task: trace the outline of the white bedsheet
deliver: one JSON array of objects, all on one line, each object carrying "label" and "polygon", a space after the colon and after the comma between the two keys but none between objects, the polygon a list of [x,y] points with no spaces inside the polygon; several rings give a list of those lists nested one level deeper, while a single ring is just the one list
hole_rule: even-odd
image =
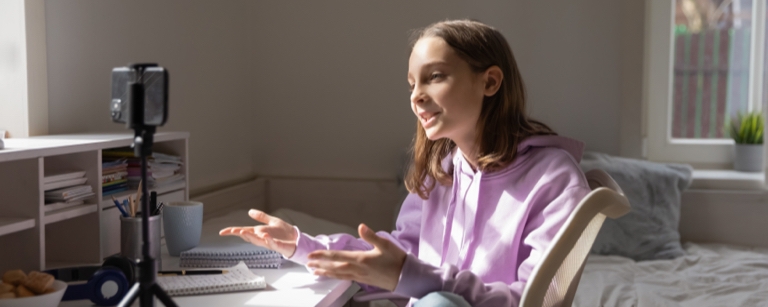
[{"label": "white bedsheet", "polygon": [[703,307],[708,306],[768,306],[768,249],[754,248],[714,244],[698,244],[686,243],[684,247],[688,255],[671,260],[658,260],[637,262],[625,257],[591,255],[585,267],[573,305],[577,307],[618,306],[634,307],[659,306]]}]

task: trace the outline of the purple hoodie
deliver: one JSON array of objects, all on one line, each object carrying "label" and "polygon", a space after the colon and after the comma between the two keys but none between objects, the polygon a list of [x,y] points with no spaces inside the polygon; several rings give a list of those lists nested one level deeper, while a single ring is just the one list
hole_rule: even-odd
[{"label": "purple hoodie", "polygon": [[[445,159],[442,164],[447,170],[453,169],[453,186],[436,185],[425,201],[415,194],[407,195],[396,222],[396,230],[391,233],[379,232],[379,236],[387,238],[408,253],[394,294],[411,298],[410,303],[432,292],[445,291],[458,294],[473,306],[518,306],[523,290],[531,272],[556,234],[577,204],[591,191],[578,165],[583,151],[583,143],[560,136],[534,136],[526,139],[518,145],[518,155],[512,164],[501,170],[492,173],[474,172],[459,150]],[[297,250],[290,260],[306,265],[308,253],[318,249],[339,250],[371,250],[371,245],[348,234],[322,235],[314,237],[301,233],[297,242]]]}]

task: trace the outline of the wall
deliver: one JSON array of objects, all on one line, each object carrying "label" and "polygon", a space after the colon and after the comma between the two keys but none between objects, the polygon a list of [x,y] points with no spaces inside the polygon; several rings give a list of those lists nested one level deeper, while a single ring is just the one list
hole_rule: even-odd
[{"label": "wall", "polygon": [[415,124],[409,109],[406,77],[408,31],[445,18],[475,18],[497,27],[509,40],[529,90],[530,113],[565,135],[586,141],[588,149],[617,154],[624,150],[621,138],[627,136],[638,142],[632,133],[620,132],[640,115],[622,110],[634,99],[624,98],[635,94],[621,82],[640,73],[632,63],[637,56],[622,56],[637,46],[626,42],[642,39],[642,33],[631,29],[624,16],[638,14],[623,3],[607,0],[558,1],[486,1],[481,5],[460,1],[399,1],[377,2],[335,1],[312,2],[264,1],[139,1],[46,1],[50,133],[124,131],[123,126],[111,122],[108,116],[109,72],[112,67],[140,61],[157,61],[171,71],[171,107],[168,125],[160,129],[191,131],[190,150],[191,189],[193,194],[255,176],[358,178],[392,180],[397,172],[401,153],[410,142]]},{"label": "wall", "polygon": [[586,141],[588,149],[615,153],[619,152],[620,64],[620,5],[612,1],[522,2],[489,2],[483,7],[453,2],[443,5],[432,2],[410,2],[407,9],[389,3],[327,2],[303,3],[299,9],[293,2],[260,2],[255,15],[257,22],[256,45],[259,99],[257,114],[274,114],[257,122],[257,131],[272,131],[261,135],[260,144],[268,144],[255,153],[256,169],[265,174],[289,176],[319,176],[380,178],[393,176],[400,149],[409,144],[414,126],[406,89],[407,53],[407,31],[446,18],[476,18],[495,26],[506,36],[513,49],[529,90],[531,114],[551,125],[562,134]]},{"label": "wall", "polygon": [[191,191],[253,176],[252,156],[255,148],[253,123],[255,119],[253,106],[255,93],[249,63],[252,56],[250,45],[254,27],[249,14],[250,7],[243,1],[143,1],[46,1],[47,18],[50,134],[87,132],[126,131],[124,125],[111,122],[108,105],[110,98],[110,73],[112,68],[134,62],[157,62],[170,70],[170,107],[168,124],[158,130],[172,131],[185,130],[191,133],[189,148]]}]

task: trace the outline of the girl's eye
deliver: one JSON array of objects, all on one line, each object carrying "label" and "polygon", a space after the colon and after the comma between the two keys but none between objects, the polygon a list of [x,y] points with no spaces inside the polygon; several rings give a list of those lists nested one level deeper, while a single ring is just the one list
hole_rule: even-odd
[{"label": "girl's eye", "polygon": [[434,73],[430,76],[430,80],[433,80],[444,77],[444,74],[440,73]]}]

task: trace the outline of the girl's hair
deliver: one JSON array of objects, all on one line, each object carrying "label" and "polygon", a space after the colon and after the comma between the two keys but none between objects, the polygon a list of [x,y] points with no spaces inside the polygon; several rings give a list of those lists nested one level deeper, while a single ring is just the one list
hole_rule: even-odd
[{"label": "girl's hair", "polygon": [[[546,125],[527,116],[525,107],[526,98],[524,84],[510,47],[501,33],[492,27],[476,21],[466,20],[455,20],[438,22],[415,32],[412,37],[410,46],[411,51],[418,40],[425,37],[440,37],[477,73],[481,73],[493,66],[498,66],[503,74],[501,86],[493,96],[485,97],[477,124],[477,133],[476,140],[478,147],[477,155],[478,169],[488,173],[502,169],[511,163],[517,155],[518,144],[529,135],[552,135],[557,134]],[[450,139],[444,138],[433,141],[428,139],[424,129],[417,120],[417,128],[412,145],[412,161],[405,180],[406,186],[410,192],[418,194],[422,199],[426,199],[438,181],[441,185],[451,185],[453,177],[442,168],[441,161],[457,146]]]}]

